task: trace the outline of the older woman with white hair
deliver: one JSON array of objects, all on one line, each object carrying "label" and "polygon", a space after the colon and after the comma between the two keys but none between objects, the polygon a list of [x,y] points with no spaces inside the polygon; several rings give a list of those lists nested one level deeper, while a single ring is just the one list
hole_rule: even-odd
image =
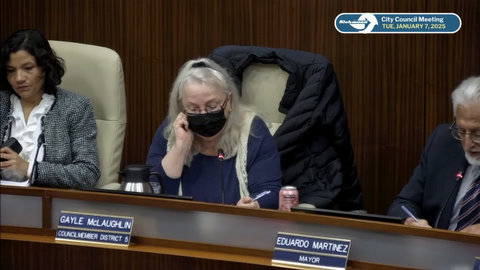
[{"label": "older woman with white hair", "polygon": [[[158,171],[163,176],[166,193],[193,196],[193,200],[228,204],[256,208],[278,208],[278,195],[281,185],[281,172],[279,156],[276,145],[264,121],[250,109],[240,103],[238,91],[231,78],[225,70],[209,58],[187,61],[182,67],[173,85],[170,96],[168,117],[158,128],[148,154],[147,163],[153,166],[151,171]],[[256,200],[252,199],[260,194],[267,194]]]}]

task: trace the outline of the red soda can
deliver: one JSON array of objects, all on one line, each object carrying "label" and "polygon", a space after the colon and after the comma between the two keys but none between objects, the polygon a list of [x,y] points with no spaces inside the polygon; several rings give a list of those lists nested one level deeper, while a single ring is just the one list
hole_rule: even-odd
[{"label": "red soda can", "polygon": [[279,210],[284,211],[290,211],[291,206],[298,206],[299,203],[298,192],[295,186],[285,186],[281,188],[279,195]]}]

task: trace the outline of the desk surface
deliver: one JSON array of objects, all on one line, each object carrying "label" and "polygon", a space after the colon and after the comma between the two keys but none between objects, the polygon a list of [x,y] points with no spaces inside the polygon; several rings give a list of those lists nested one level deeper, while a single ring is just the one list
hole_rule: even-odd
[{"label": "desk surface", "polygon": [[[212,256],[214,260],[219,256],[227,260],[263,265],[269,265],[278,231],[347,239],[352,241],[349,261],[402,267],[440,269],[472,269],[475,257],[480,255],[480,237],[463,233],[434,229],[414,228],[401,225],[301,213],[292,213],[273,210],[240,208],[234,206],[159,198],[62,189],[9,187],[2,186],[0,190],[1,196],[1,239],[22,241],[22,235],[34,235],[46,237],[52,241],[61,211],[65,210],[101,214],[128,216],[134,217],[133,244],[128,249],[141,249],[145,252],[166,252],[159,249],[169,243],[192,251],[190,256]],[[214,251],[211,255],[192,252],[201,247],[207,247]]]}]

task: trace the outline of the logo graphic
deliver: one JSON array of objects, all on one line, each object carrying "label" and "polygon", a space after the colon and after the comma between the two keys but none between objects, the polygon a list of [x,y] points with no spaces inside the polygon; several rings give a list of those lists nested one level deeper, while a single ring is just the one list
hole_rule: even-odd
[{"label": "logo graphic", "polygon": [[370,33],[375,26],[376,25],[378,25],[378,22],[374,14],[368,13],[364,13],[359,17],[357,21],[350,22],[349,24],[354,28],[360,30],[359,33]]},{"label": "logo graphic", "polygon": [[365,34],[372,33],[422,33],[426,34],[433,33],[455,33],[461,28],[461,19],[457,14],[453,13],[340,13],[335,20],[335,28],[341,33],[349,34],[361,33]]}]

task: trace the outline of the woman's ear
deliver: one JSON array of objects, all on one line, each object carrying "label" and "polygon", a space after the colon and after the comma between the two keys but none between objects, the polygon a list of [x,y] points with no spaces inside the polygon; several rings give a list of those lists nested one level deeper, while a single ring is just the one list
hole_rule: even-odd
[{"label": "woman's ear", "polygon": [[229,110],[231,111],[233,106],[232,105],[233,99],[231,91],[230,93],[229,93],[227,98],[229,99],[228,104]]},{"label": "woman's ear", "polygon": [[231,113],[232,109],[232,96],[230,92],[227,97],[227,103],[225,105],[224,113],[226,118],[228,118],[230,113]]}]

